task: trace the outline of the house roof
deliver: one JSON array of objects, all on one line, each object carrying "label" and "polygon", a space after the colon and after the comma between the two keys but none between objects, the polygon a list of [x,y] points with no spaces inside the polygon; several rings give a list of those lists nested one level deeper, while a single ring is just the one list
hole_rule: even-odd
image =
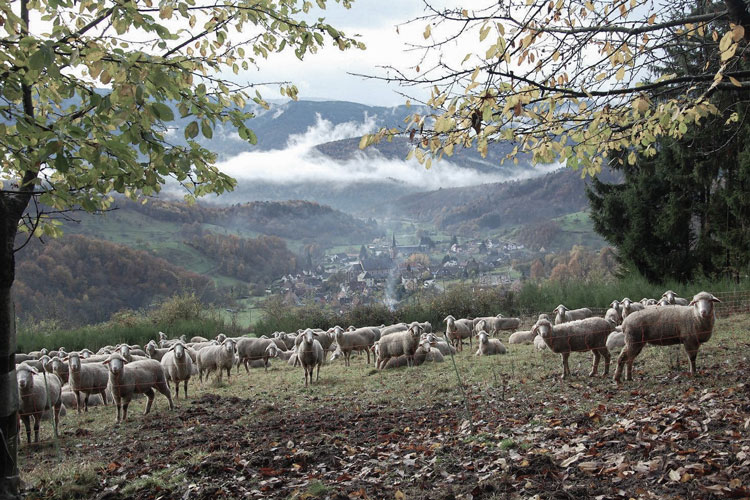
[{"label": "house roof", "polygon": [[367,272],[389,270],[393,268],[394,266],[393,260],[388,256],[376,256],[374,257],[370,257],[360,260],[360,263],[362,270]]}]

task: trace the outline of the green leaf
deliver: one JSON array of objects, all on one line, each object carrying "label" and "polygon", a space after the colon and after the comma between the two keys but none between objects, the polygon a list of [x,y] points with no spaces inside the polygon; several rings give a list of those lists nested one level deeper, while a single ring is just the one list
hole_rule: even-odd
[{"label": "green leaf", "polygon": [[203,136],[207,138],[207,139],[211,139],[213,134],[210,122],[209,121],[204,119],[201,123],[201,129]]},{"label": "green leaf", "polygon": [[256,134],[251,130],[249,129],[247,129],[248,139],[251,144],[256,145],[258,141]]},{"label": "green leaf", "polygon": [[41,70],[45,67],[45,63],[47,58],[44,50],[40,48],[40,49],[35,52],[29,59],[29,69],[37,71]]},{"label": "green leaf", "polygon": [[174,116],[173,112],[169,106],[163,103],[157,102],[153,103],[151,107],[153,112],[157,118],[163,121],[174,121]]},{"label": "green leaf", "polygon": [[185,131],[185,135],[186,139],[191,139],[195,138],[198,134],[199,130],[198,122],[197,121],[193,121],[186,127]]}]

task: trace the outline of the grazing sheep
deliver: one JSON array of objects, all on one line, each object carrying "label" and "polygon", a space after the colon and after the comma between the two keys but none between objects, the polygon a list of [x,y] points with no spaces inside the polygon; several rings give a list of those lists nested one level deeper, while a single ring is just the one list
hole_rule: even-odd
[{"label": "grazing sheep", "polygon": [[624,298],[621,303],[622,305],[622,315],[623,321],[631,314],[636,311],[644,310],[646,306],[645,306],[639,302],[633,302],[628,298]]},{"label": "grazing sheep", "polygon": [[236,348],[236,343],[232,338],[227,338],[219,345],[215,345],[202,348],[197,354],[197,364],[199,375],[199,380],[203,383],[203,376],[206,372],[206,377],[215,370],[218,370],[217,376],[218,382],[222,381],[223,370],[227,371],[228,382],[231,380],[231,369],[233,364]]},{"label": "grazing sheep", "polygon": [[556,314],[554,324],[557,325],[572,321],[579,320],[592,317],[593,315],[592,311],[588,308],[582,308],[570,310],[562,304],[559,304],[552,312]]},{"label": "grazing sheep", "polygon": [[685,306],[689,305],[689,301],[687,299],[678,297],[675,292],[671,290],[667,290],[662,294],[662,298],[666,299],[667,305],[680,305]]},{"label": "grazing sheep", "polygon": [[581,320],[577,320],[560,324],[554,326],[547,320],[537,321],[532,330],[541,336],[551,351],[562,355],[563,372],[562,379],[571,376],[568,364],[568,359],[571,352],[593,351],[594,357],[592,369],[588,376],[593,376],[597,374],[600,357],[604,356],[604,376],[609,372],[610,355],[606,347],[606,340],[608,335],[612,330],[610,323],[602,318],[592,317]]},{"label": "grazing sheep", "polygon": [[632,380],[632,363],[646,343],[657,345],[665,345],[682,344],[689,358],[691,375],[695,375],[697,352],[701,344],[709,340],[712,334],[715,319],[714,303],[722,302],[709,292],[698,292],[687,306],[657,307],[645,309],[632,314],[625,319],[622,326],[626,344],[618,359],[614,379],[616,383],[620,382],[623,367],[627,362],[626,379]]},{"label": "grazing sheep", "polygon": [[280,332],[274,332],[274,338],[280,338],[285,345],[282,351],[292,350],[296,347],[296,343],[295,343],[297,335]]},{"label": "grazing sheep", "polygon": [[422,332],[421,325],[410,326],[405,332],[398,332],[381,338],[378,344],[376,367],[379,369],[383,369],[388,360],[393,357],[404,355],[407,357],[407,364],[412,367],[414,353],[419,345]]},{"label": "grazing sheep", "polygon": [[478,356],[485,356],[501,354],[506,354],[507,350],[500,340],[489,338],[489,334],[485,331],[481,331],[478,335],[479,347],[475,355]]},{"label": "grazing sheep", "polygon": [[516,331],[509,337],[508,344],[529,344],[533,343],[536,333],[529,331]]},{"label": "grazing sheep", "polygon": [[366,352],[367,357],[367,364],[370,364],[370,349],[376,341],[374,332],[369,328],[362,328],[351,331],[344,331],[339,327],[335,327],[335,340],[340,351],[344,354],[345,362],[345,366],[350,366],[350,357],[352,351]]},{"label": "grazing sheep", "polygon": [[175,384],[175,398],[179,399],[179,387],[181,381],[184,385],[184,397],[188,398],[188,383],[193,371],[193,363],[185,345],[181,341],[170,347],[166,354],[161,358],[160,362],[164,370],[167,379]]},{"label": "grazing sheep", "polygon": [[463,339],[469,338],[470,347],[472,347],[473,320],[464,319],[456,320],[451,314],[442,321],[446,322],[446,327],[445,338],[460,351],[463,349]]},{"label": "grazing sheep", "polygon": [[237,353],[239,357],[239,363],[244,365],[248,374],[249,370],[251,364],[255,364],[256,361],[262,361],[263,365],[267,370],[269,357],[274,357],[271,347],[278,350],[277,345],[272,338],[252,338],[244,337],[237,340]]},{"label": "grazing sheep", "polygon": [[146,394],[147,402],[144,415],[149,413],[155,396],[153,388],[162,393],[168,399],[170,411],[174,409],[174,407],[165,373],[159,361],[148,359],[127,363],[124,357],[118,353],[113,353],[103,363],[109,367],[109,388],[117,409],[117,423],[127,420],[127,410],[134,394]]},{"label": "grazing sheep", "polygon": [[39,371],[34,367],[24,364],[16,365],[16,374],[19,402],[18,416],[24,423],[27,436],[27,442],[31,444],[31,418],[33,417],[35,442],[39,442],[39,427],[44,412],[50,409],[54,410],[54,428],[56,436],[62,402],[61,397],[61,383],[56,375]]},{"label": "grazing sheep", "polygon": [[70,378],[69,383],[70,390],[75,394],[77,411],[80,413],[81,409],[78,403],[83,393],[84,407],[84,411],[88,412],[88,396],[92,394],[99,394],[106,403],[106,391],[109,380],[109,371],[106,367],[98,363],[82,363],[80,356],[76,353],[71,353],[63,360],[68,362]]},{"label": "grazing sheep", "polygon": [[311,329],[307,329],[302,335],[303,338],[297,347],[297,356],[300,363],[303,368],[305,375],[305,386],[308,386],[308,375],[309,377],[309,383],[313,384],[313,372],[317,366],[316,381],[319,379],[320,366],[324,363],[325,357],[325,352],[319,341],[315,338],[315,334]]}]

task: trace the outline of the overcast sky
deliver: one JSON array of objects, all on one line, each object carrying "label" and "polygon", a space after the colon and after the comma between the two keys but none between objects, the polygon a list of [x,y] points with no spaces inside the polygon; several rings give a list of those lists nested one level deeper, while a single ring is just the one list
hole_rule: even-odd
[{"label": "overcast sky", "polygon": [[[398,86],[352,76],[346,73],[383,74],[376,66],[390,64],[405,68],[416,63],[416,55],[405,52],[405,42],[421,36],[424,23],[417,23],[412,27],[400,27],[400,34],[396,34],[396,26],[423,13],[422,1],[412,0],[386,1],[380,0],[355,0],[351,9],[347,10],[331,0],[326,11],[315,10],[315,17],[323,15],[329,23],[349,36],[360,34],[360,39],[367,47],[366,51],[355,50],[341,51],[333,47],[327,47],[316,54],[306,56],[305,61],[299,61],[291,51],[281,54],[273,54],[267,61],[263,61],[259,71],[251,71],[241,77],[253,82],[288,80],[296,84],[300,92],[300,99],[323,99],[352,101],[366,104],[389,106],[403,104],[406,100],[396,93]],[[276,88],[263,90],[264,98],[280,98]]]}]

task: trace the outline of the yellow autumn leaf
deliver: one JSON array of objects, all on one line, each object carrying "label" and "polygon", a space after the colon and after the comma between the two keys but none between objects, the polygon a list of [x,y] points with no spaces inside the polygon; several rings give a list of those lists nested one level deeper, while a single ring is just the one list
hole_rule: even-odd
[{"label": "yellow autumn leaf", "polygon": [[738,42],[744,38],[745,32],[745,28],[741,25],[736,25],[732,30],[732,38],[734,42]]},{"label": "yellow autumn leaf", "polygon": [[732,32],[727,32],[722,38],[719,44],[719,48],[721,52],[723,52],[727,50],[731,44],[733,39],[733,35]]},{"label": "yellow autumn leaf", "polygon": [[732,84],[738,87],[742,87],[742,84],[735,78],[731,76],[729,76],[729,79]]},{"label": "yellow autumn leaf", "polygon": [[619,81],[623,80],[623,79],[625,75],[625,68],[621,66],[616,73],[616,80]]},{"label": "yellow autumn leaf", "polygon": [[423,35],[425,39],[429,38],[431,33],[431,26],[428,24],[426,27]]},{"label": "yellow autumn leaf", "polygon": [[396,500],[405,500],[406,498],[405,494],[399,490],[396,490],[395,495],[394,495]]}]

